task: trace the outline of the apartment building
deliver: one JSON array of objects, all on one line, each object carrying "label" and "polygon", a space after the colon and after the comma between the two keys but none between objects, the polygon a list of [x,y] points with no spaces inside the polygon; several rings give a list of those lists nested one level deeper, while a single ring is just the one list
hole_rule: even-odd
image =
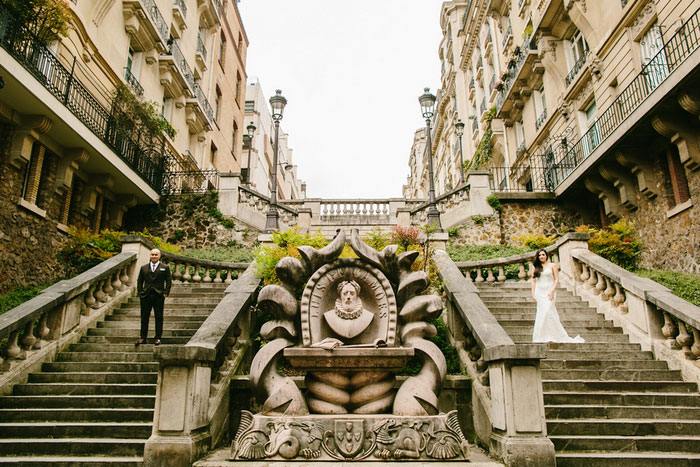
[{"label": "apartment building", "polygon": [[[257,78],[251,77],[248,81],[246,89],[245,108],[245,120],[246,130],[251,123],[255,128],[251,139],[246,135],[244,148],[244,154],[242,174],[243,183],[259,193],[267,196],[271,195],[272,169],[274,158],[274,148],[275,128],[269,107],[268,101]],[[293,162],[293,149],[289,147],[289,137],[280,123],[277,177],[277,195],[279,200],[305,198],[305,184],[297,178],[297,166]]]}]

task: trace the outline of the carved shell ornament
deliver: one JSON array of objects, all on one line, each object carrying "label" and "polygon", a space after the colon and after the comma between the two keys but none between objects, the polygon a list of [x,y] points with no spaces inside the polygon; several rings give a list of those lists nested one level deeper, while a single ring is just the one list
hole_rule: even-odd
[{"label": "carved shell ornament", "polygon": [[[411,267],[420,254],[414,251],[397,254],[397,245],[389,245],[380,252],[363,243],[357,230],[352,230],[350,245],[359,258],[340,258],[347,238],[342,230],[330,244],[319,250],[306,245],[298,248],[301,258],[285,257],[276,264],[276,272],[282,284],[265,286],[258,295],[258,307],[274,316],[261,327],[261,337],[270,340],[253,358],[250,375],[251,384],[262,405],[262,415],[305,415],[310,412],[331,414],[348,413],[392,413],[398,415],[434,415],[438,413],[437,397],[446,375],[446,361],[440,349],[427,339],[436,335],[436,328],[427,321],[439,317],[443,308],[440,296],[419,294],[429,286],[428,275],[423,271],[412,271]],[[318,367],[306,367],[308,395],[304,395],[290,378],[277,373],[277,361],[285,354],[295,366],[291,351],[316,356],[305,360]],[[399,367],[388,355],[416,355],[422,362],[421,372],[408,378],[396,392],[393,370]],[[301,302],[296,301],[295,291],[304,284]],[[257,443],[252,440],[248,450],[255,451]]]}]

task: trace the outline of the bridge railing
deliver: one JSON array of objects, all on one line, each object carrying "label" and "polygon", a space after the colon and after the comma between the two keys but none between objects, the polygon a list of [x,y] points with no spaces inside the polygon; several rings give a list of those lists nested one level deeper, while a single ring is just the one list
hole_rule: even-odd
[{"label": "bridge railing", "polygon": [[474,284],[463,276],[458,267],[444,251],[438,250],[435,254],[435,260],[446,294],[446,321],[461,359],[473,381],[473,393],[477,396],[472,402],[475,429],[478,437],[493,452],[503,459],[506,465],[554,465],[554,446],[547,436],[541,377],[540,360],[546,356],[546,346],[542,344],[515,344],[490,311],[482,301]]},{"label": "bridge railing", "polygon": [[45,289],[35,297],[1,315],[0,316],[0,393],[25,378],[30,371],[35,371],[36,366],[52,356],[68,344],[77,340],[89,326],[101,319],[122,300],[130,296],[135,285],[134,274],[137,262],[137,254],[133,252],[123,252],[70,279],[61,281]]}]

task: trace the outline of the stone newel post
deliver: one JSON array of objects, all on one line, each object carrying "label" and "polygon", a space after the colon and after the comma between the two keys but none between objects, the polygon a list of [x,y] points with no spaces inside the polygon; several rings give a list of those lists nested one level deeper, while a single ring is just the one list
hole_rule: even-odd
[{"label": "stone newel post", "polygon": [[490,205],[487,203],[486,199],[492,192],[489,183],[489,172],[486,170],[481,170],[477,171],[470,171],[467,175],[467,184],[470,188],[469,197],[472,213],[472,215],[490,216],[494,214],[494,212]]}]

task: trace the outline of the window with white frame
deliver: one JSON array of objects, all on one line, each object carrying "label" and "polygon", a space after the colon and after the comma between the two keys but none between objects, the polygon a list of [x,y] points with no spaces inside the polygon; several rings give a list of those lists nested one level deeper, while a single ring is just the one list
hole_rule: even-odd
[{"label": "window with white frame", "polygon": [[642,63],[644,70],[644,75],[652,90],[669,74],[668,61],[664,49],[663,37],[661,28],[659,27],[658,22],[654,22],[654,24],[649,28],[640,41],[640,48]]},{"label": "window with white frame", "polygon": [[525,144],[525,138],[524,125],[523,120],[520,120],[516,122],[515,123],[516,143],[518,147],[519,147]]},{"label": "window with white frame", "polygon": [[546,112],[547,112],[545,99],[544,86],[534,92],[534,99],[535,111],[537,119],[546,118]]}]

